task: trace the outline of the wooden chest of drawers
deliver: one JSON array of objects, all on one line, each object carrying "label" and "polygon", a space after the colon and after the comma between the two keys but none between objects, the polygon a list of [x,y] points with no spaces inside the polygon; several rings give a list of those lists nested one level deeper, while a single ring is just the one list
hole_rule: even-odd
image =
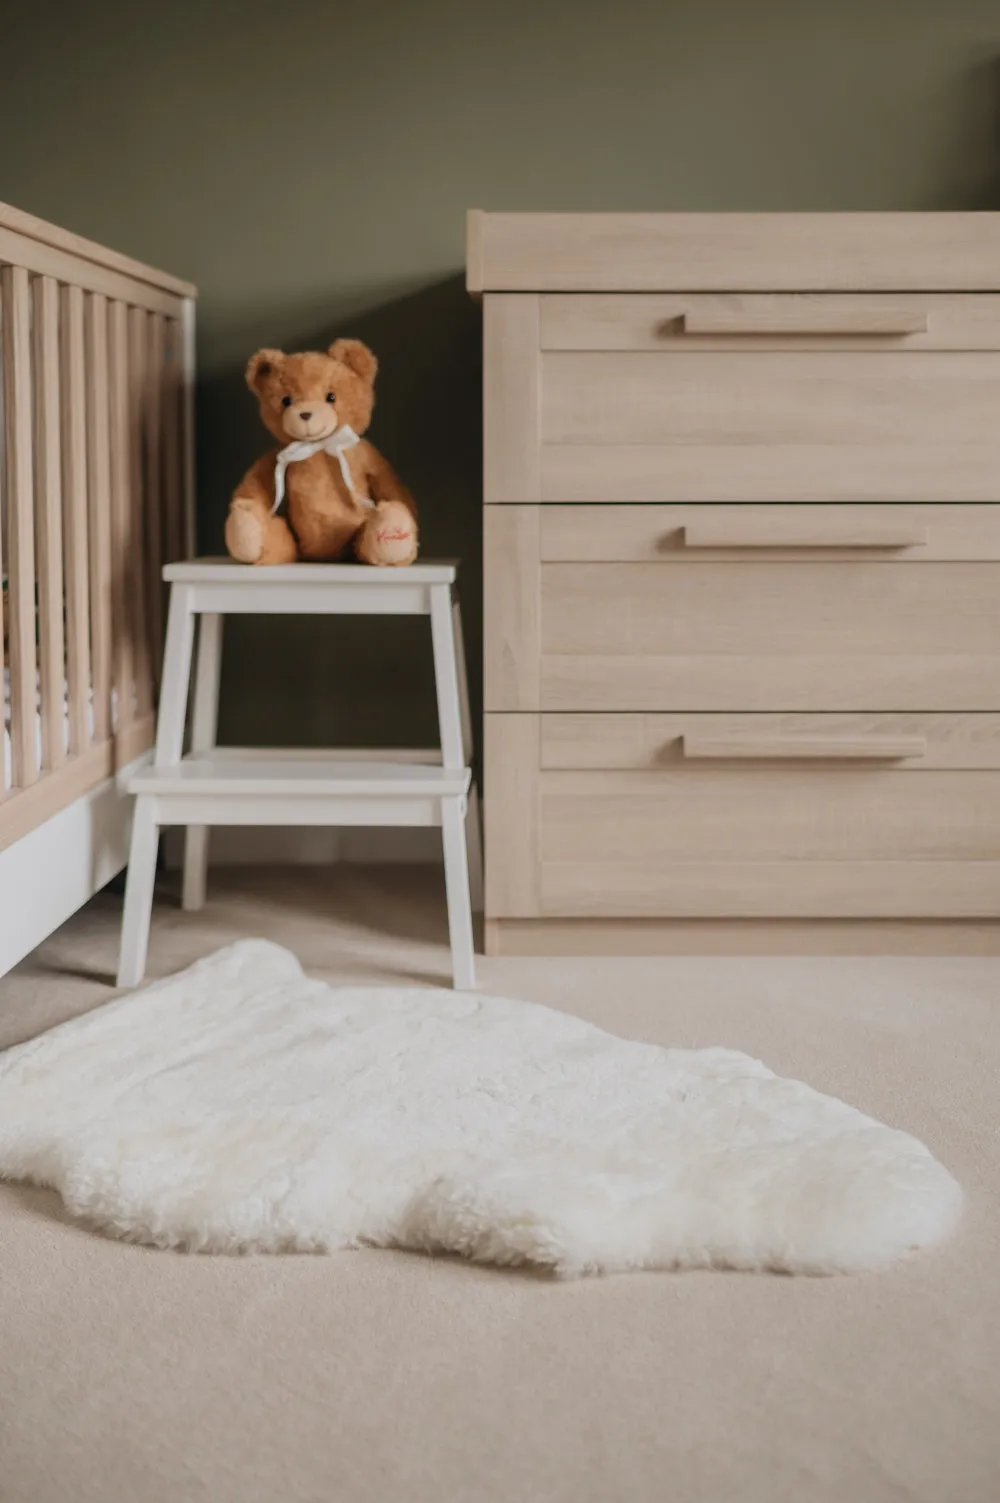
[{"label": "wooden chest of drawers", "polygon": [[485,537],[485,780],[488,948],[505,951],[1000,950],[1000,215],[472,215],[469,224],[469,288],[484,298]]}]

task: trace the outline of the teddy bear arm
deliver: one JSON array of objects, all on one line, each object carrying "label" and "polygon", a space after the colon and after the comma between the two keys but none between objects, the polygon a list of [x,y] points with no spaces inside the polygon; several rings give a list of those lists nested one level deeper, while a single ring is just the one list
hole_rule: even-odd
[{"label": "teddy bear arm", "polygon": [[275,453],[271,452],[255,462],[237,487],[231,499],[225,532],[227,548],[232,557],[240,563],[268,565],[292,562],[298,557],[298,546],[285,518],[271,513],[274,491]]},{"label": "teddy bear arm", "polygon": [[255,511],[262,504],[269,515],[274,500],[276,457],[276,451],[271,451],[261,457],[250,467],[233,493],[232,501],[240,499],[254,503]]},{"label": "teddy bear arm", "polygon": [[416,520],[416,506],[411,493],[399,477],[392,466],[376,448],[368,442],[364,442],[361,457],[371,499],[376,502],[393,500],[402,502]]}]

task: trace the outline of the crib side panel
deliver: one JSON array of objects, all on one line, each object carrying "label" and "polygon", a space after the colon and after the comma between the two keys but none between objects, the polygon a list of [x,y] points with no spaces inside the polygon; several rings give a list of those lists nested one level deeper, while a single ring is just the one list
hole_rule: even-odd
[{"label": "crib side panel", "polygon": [[0,794],[0,850],[8,846],[152,746],[164,620],[162,566],[188,552],[193,430],[190,404],[194,288],[0,205],[0,573],[3,579],[4,755]]}]

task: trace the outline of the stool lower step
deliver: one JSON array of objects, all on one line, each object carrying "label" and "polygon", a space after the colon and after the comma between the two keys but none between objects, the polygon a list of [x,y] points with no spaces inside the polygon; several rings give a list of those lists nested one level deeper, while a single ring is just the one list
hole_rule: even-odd
[{"label": "stool lower step", "polygon": [[133,775],[128,784],[129,791],[136,794],[220,797],[227,795],[265,798],[290,796],[367,797],[454,797],[467,793],[471,776],[469,768],[450,770],[440,766],[440,752],[402,752],[398,754],[365,751],[308,751],[262,748],[218,748],[186,756],[176,766],[150,766]]}]

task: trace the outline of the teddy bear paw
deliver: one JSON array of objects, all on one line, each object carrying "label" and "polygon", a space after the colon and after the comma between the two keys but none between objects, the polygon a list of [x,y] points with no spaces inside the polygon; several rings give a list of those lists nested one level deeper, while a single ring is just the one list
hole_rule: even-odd
[{"label": "teddy bear paw", "polygon": [[228,551],[235,561],[246,564],[256,564],[263,553],[264,531],[260,517],[251,501],[238,497],[232,501],[226,523],[225,538]]},{"label": "teddy bear paw", "polygon": [[359,552],[362,561],[377,566],[404,566],[413,562],[417,553],[417,539],[416,526],[409,508],[399,501],[384,501],[378,503],[366,529]]}]

